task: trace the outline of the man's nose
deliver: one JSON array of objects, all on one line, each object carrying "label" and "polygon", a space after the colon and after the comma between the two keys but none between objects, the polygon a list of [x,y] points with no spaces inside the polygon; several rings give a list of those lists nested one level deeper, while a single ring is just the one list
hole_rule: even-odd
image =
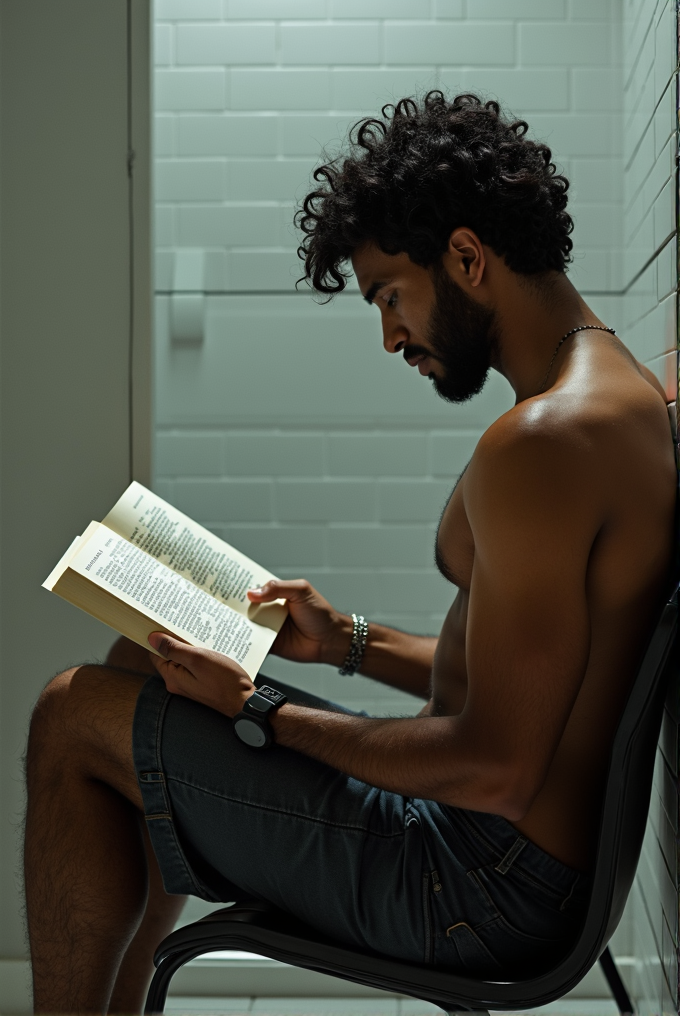
[{"label": "man's nose", "polygon": [[393,327],[383,327],[383,345],[386,351],[390,353],[397,353],[402,351],[407,344],[409,336],[408,332],[403,326]]}]

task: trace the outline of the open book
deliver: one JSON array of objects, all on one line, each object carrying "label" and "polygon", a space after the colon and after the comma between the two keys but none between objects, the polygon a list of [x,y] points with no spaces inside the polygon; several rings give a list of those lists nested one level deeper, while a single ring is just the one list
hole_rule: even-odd
[{"label": "open book", "polygon": [[152,652],[147,640],[152,631],[163,631],[196,646],[221,652],[238,662],[252,679],[257,673],[287,615],[285,600],[261,605],[251,604],[246,595],[248,588],[265,583],[274,576],[137,482],[132,483],[101,524],[93,521],[82,535],[76,538],[43,585]]}]

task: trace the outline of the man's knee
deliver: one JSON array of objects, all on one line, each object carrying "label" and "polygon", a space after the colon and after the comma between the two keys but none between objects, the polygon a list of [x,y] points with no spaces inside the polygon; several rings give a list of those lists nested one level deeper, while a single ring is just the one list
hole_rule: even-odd
[{"label": "man's knee", "polygon": [[43,769],[56,771],[74,770],[111,784],[136,801],[138,792],[132,759],[132,726],[137,698],[144,681],[142,677],[96,665],[85,665],[66,670],[51,680],[38,699],[31,721],[27,757],[29,775],[36,764]]},{"label": "man's knee", "polygon": [[32,713],[29,731],[29,754],[35,751],[44,749],[50,741],[62,742],[67,728],[67,714],[73,707],[73,695],[72,686],[74,676],[80,668],[72,667],[60,673],[50,680],[40,695]]}]

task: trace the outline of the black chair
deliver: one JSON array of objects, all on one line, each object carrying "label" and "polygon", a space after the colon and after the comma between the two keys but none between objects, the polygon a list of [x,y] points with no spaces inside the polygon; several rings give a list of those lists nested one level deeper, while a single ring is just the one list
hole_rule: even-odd
[{"label": "black chair", "polygon": [[333,943],[313,929],[262,901],[249,899],[213,913],[195,923],[175,931],[162,942],[153,958],[157,968],[147,998],[145,1013],[162,1013],[171,977],[184,963],[204,953],[228,949],[239,949],[262,954],[285,963],[333,975],[349,981],[415,997],[440,1006],[447,1014],[530,1008],[555,1001],[575,986],[598,959],[622,1014],[635,1012],[606,945],[620,920],[633,881],[641,849],[649,806],[656,750],[669,681],[677,672],[678,589],[675,585],[651,639],[621,717],[612,748],[594,871],[593,889],[583,929],[568,955],[556,967],[525,980],[502,982],[476,980],[439,968],[409,964],[381,955],[359,952]]}]

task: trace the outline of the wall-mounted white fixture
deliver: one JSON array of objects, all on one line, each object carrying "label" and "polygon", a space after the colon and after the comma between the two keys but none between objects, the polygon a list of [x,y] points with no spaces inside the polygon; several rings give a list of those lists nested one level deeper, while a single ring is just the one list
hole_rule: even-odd
[{"label": "wall-mounted white fixture", "polygon": [[204,251],[199,249],[180,249],[175,252],[173,291],[170,300],[170,336],[172,345],[185,346],[194,346],[202,344],[204,337],[205,316],[204,277]]}]

